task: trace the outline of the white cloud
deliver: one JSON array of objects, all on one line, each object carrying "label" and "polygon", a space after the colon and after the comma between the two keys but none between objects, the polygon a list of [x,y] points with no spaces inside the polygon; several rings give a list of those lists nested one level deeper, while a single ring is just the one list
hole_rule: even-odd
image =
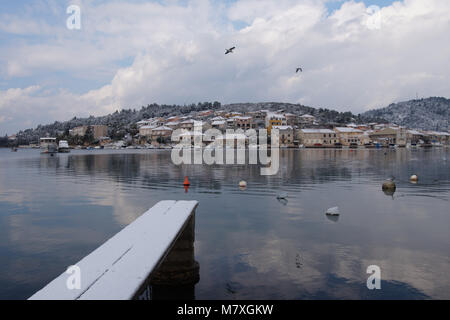
[{"label": "white cloud", "polygon": [[[90,1],[80,1],[82,8],[82,31],[76,32],[63,29],[65,24],[52,27],[56,36],[38,44],[22,40],[13,45],[2,48],[0,74],[5,80],[39,74],[45,81],[45,75],[60,72],[76,80],[97,79],[105,85],[82,94],[70,93],[71,88],[53,88],[47,93],[43,87],[38,95],[28,92],[34,88],[2,90],[0,98],[0,115],[13,117],[10,128],[23,128],[22,122],[30,121],[34,124],[66,119],[72,115],[101,114],[122,107],[136,107],[149,103],[187,103],[210,100],[218,100],[223,102],[274,101],[299,102],[318,107],[326,107],[357,112],[374,107],[381,107],[395,101],[415,97],[416,92],[423,96],[444,95],[450,90],[449,34],[450,4],[447,0],[406,0],[381,9],[381,29],[368,29],[366,8],[363,3],[350,1],[343,3],[342,7],[329,15],[323,1],[252,1],[239,1],[229,6],[196,0],[184,5],[172,0],[166,4],[109,2],[96,6]],[[37,29],[49,34],[48,25],[39,26],[40,21],[38,17],[20,30]],[[0,27],[3,32],[19,32],[13,25],[14,17],[9,17]],[[232,26],[234,21],[244,21],[249,25],[238,31]],[[231,55],[224,56],[224,49],[235,44],[238,49]],[[132,57],[132,65],[124,67],[117,61]],[[303,75],[295,75],[296,66],[304,67]]]}]

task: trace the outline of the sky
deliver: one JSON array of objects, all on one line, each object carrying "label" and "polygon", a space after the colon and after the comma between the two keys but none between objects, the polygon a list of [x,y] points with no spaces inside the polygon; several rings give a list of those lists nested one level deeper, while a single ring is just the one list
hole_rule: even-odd
[{"label": "sky", "polygon": [[[252,102],[288,102],[357,113],[417,97],[448,96],[450,86],[450,0],[359,1],[331,0],[172,0],[147,1],[140,0],[23,0],[0,2],[0,136],[39,125],[78,117],[103,115],[125,108],[136,108],[153,103],[181,105],[206,101],[219,101],[223,103]],[[67,13],[69,5],[79,5],[81,29],[69,29],[66,24],[73,12]],[[224,55],[225,49],[236,45],[235,53]],[[296,67],[303,67],[303,73],[295,74]]]}]

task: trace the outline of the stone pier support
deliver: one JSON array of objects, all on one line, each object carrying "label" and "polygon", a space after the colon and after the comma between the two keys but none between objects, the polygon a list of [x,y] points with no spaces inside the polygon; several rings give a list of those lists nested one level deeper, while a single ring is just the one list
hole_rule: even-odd
[{"label": "stone pier support", "polygon": [[159,267],[153,272],[149,281],[149,285],[145,298],[155,300],[191,300],[195,299],[195,285],[200,281],[199,270],[199,265],[195,258],[194,246],[195,238],[195,212],[187,223],[182,233],[175,243],[171,250]]}]

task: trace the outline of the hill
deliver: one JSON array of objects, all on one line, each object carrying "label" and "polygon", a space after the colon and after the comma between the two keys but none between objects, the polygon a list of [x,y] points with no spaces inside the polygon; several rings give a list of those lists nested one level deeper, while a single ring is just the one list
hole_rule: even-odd
[{"label": "hill", "polygon": [[372,110],[362,114],[361,117],[369,119],[378,118],[386,119],[386,121],[411,128],[426,130],[443,131],[449,131],[450,111],[450,99],[439,97],[429,97],[431,98],[394,103],[385,108]]}]

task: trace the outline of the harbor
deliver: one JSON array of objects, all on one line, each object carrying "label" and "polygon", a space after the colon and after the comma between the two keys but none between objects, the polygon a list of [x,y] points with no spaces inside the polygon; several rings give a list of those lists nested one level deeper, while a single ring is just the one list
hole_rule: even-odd
[{"label": "harbor", "polygon": [[[166,290],[160,286],[159,296],[168,299],[182,296],[189,299],[446,299],[450,296],[450,284],[446,279],[448,261],[450,180],[448,168],[449,150],[445,148],[390,149],[280,149],[280,171],[275,176],[260,176],[259,165],[175,166],[170,159],[170,152],[163,150],[75,150],[52,157],[40,154],[40,150],[26,149],[14,153],[6,149],[0,150],[0,248],[4,262],[0,282],[0,299],[28,299],[117,234],[161,201],[170,200],[198,201],[195,217],[194,259],[199,264],[197,283],[178,286],[176,291]],[[380,265],[383,279],[381,291],[367,291],[366,267],[373,264]],[[381,185],[390,177],[395,177],[396,188],[395,192],[384,192]],[[339,206],[339,216],[326,215],[326,210]],[[417,184],[409,181],[413,173],[419,177]],[[245,189],[239,186],[241,180],[246,182]],[[187,175],[189,187],[183,185]],[[142,298],[150,298],[147,290]]]}]

